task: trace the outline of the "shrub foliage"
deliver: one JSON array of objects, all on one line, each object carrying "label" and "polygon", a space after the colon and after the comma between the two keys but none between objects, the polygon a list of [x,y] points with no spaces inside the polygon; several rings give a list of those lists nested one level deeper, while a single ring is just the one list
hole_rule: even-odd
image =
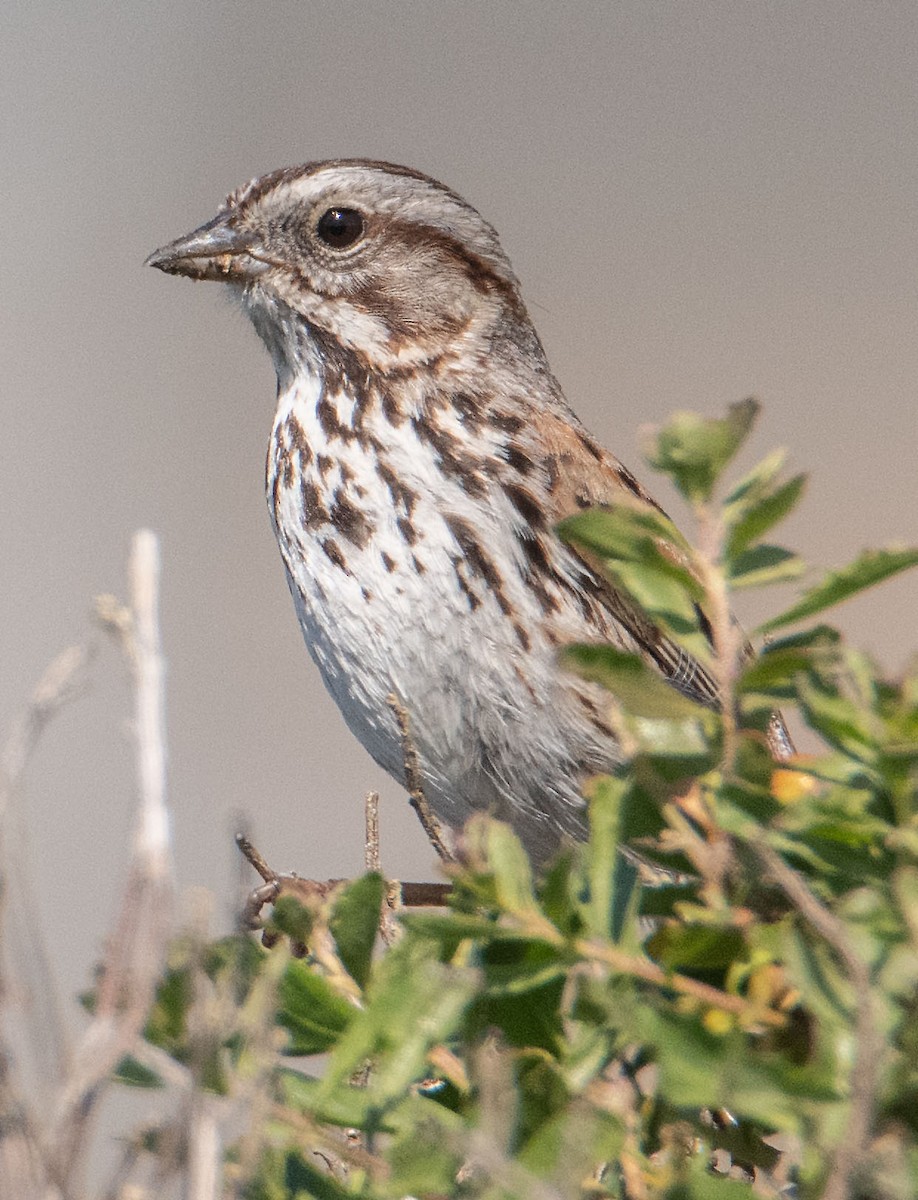
[{"label": "shrub foliage", "polygon": [[[232,1147],[227,1179],[236,1193],[260,1200],[289,1196],[386,1198],[464,1196],[501,1200],[582,1196],[736,1198],[749,1195],[918,1197],[918,668],[890,681],[823,620],[826,609],[918,561],[918,551],[893,548],[862,555],[849,566],[809,581],[799,598],[755,632],[764,645],[754,653],[730,616],[730,592],[799,578],[805,564],[767,537],[800,500],[805,480],[784,475],[784,455],[773,453],[731,487],[722,478],[755,421],[756,405],[746,401],[716,421],[682,413],[649,440],[647,459],[676,483],[697,521],[692,545],[655,509],[636,504],[573,516],[558,532],[648,610],[662,629],[716,681],[724,703],[714,712],[666,686],[641,659],[608,646],[570,646],[564,666],[604,685],[626,756],[619,772],[589,785],[590,837],[536,876],[510,827],[480,816],[466,829],[464,862],[449,869],[452,891],[447,909],[399,913],[394,943],[379,953],[377,932],[388,885],[372,873],[301,905],[283,897],[274,908],[270,951],[242,934],[205,947],[190,938],[176,946],[146,1033],[154,1056],[121,1064],[125,1081],[149,1086],[163,1079],[155,1054],[179,1060],[214,1097],[249,1099],[247,1127]],[[779,710],[805,740],[806,754],[792,751],[774,715]],[[289,952],[299,942],[310,950],[303,960]]]}]

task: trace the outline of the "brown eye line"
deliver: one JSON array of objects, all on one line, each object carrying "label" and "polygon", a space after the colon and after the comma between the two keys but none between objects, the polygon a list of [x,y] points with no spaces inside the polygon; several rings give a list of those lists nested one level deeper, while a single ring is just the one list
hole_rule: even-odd
[{"label": "brown eye line", "polygon": [[351,247],[364,235],[364,220],[362,214],[354,209],[343,207],[332,207],[325,211],[316,224],[316,234],[321,241],[333,250],[342,250]]}]

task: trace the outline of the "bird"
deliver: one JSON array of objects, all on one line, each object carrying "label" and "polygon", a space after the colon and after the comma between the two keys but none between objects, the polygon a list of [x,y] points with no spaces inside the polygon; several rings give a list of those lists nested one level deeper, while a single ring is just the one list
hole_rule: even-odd
[{"label": "bird", "polygon": [[209,222],[153,252],[146,263],[167,273],[223,283],[234,293],[274,361],[278,389],[265,470],[266,499],[297,617],[309,652],[349,728],[384,770],[406,784],[404,713],[426,800],[452,848],[471,814],[484,811],[510,823],[535,863],[546,864],[566,839],[586,837],[585,779],[614,770],[624,759],[606,691],[559,666],[560,649],[576,642],[607,643],[642,656],[671,686],[713,708],[718,686],[642,609],[554,531],[559,521],[582,509],[635,501],[658,507],[638,479],[591,435],[566,401],[523,300],[519,282],[492,226],[455,191],[418,170],[369,159],[335,159],[272,171],[232,192]]}]

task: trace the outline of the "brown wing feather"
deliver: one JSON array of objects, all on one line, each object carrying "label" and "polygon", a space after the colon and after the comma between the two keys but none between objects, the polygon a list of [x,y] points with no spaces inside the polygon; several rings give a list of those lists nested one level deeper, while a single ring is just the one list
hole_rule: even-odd
[{"label": "brown wing feather", "polygon": [[[617,459],[594,442],[584,430],[553,414],[541,415],[538,424],[539,441],[549,479],[550,516],[554,524],[579,510],[592,507],[614,506],[625,497],[637,498],[662,512],[660,507],[642,485]],[[690,697],[712,706],[717,705],[718,689],[713,677],[698,661],[671,639],[665,636],[643,610],[610,583],[601,571],[596,560],[586,553],[574,550],[577,556],[591,571],[604,607],[629,633],[644,653],[674,687]],[[686,561],[676,546],[665,547],[684,566]]]}]

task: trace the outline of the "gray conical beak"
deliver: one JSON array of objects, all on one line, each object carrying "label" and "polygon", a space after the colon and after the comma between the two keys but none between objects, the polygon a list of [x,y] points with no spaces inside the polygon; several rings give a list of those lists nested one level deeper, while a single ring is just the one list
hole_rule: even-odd
[{"label": "gray conical beak", "polygon": [[154,251],[146,260],[145,264],[174,275],[184,275],[197,280],[213,280],[227,282],[247,282],[268,269],[271,264],[258,256],[258,240],[255,235],[230,224],[225,215],[220,215],[196,230]]}]

